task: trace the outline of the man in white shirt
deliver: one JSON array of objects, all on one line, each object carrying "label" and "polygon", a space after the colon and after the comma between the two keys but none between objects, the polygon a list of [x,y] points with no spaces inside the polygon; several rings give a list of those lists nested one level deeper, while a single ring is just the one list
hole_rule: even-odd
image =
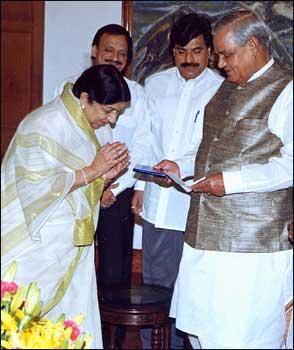
[{"label": "man in white shirt", "polygon": [[[111,130],[113,141],[119,140],[126,143],[130,152],[131,160],[128,171],[120,176],[115,183],[109,186],[104,192],[101,201],[102,210],[100,212],[97,231],[99,259],[98,270],[98,285],[127,284],[131,283],[132,250],[133,240],[134,217],[131,208],[131,202],[133,194],[133,187],[136,181],[133,175],[133,168],[136,164],[144,162],[146,142],[148,143],[149,127],[146,117],[145,94],[143,88],[137,83],[125,78],[131,93],[131,106],[121,115],[116,124]],[[132,40],[127,30],[120,25],[112,24],[100,28],[93,39],[92,48],[92,57],[95,64],[114,64],[123,74],[126,67],[130,64],[132,56]]]},{"label": "man in white shirt", "polygon": [[[105,189],[101,199],[101,206],[96,234],[96,243],[98,241],[98,253],[99,257],[98,272],[98,285],[130,284],[131,277],[134,217],[131,208],[131,201],[133,194],[133,187],[136,180],[133,175],[133,167],[139,163],[144,163],[146,142],[148,145],[148,133],[149,127],[145,113],[145,94],[142,86],[135,82],[125,78],[131,93],[131,105],[120,116],[115,125],[102,127],[96,131],[97,137],[101,144],[120,140],[126,144],[130,153],[131,160],[127,171],[117,178],[115,182]],[[132,62],[132,40],[127,30],[122,26],[115,24],[109,24],[99,29],[93,38],[91,54],[93,65],[104,64],[112,64],[123,74],[127,66]],[[73,76],[66,80],[74,83],[77,77]]]},{"label": "man in white shirt", "polygon": [[198,337],[199,344],[192,335],[190,339],[194,348],[211,349],[277,349],[285,347],[285,310],[291,311],[291,299],[293,304],[293,250],[288,238],[287,227],[293,216],[293,90],[292,75],[272,58],[269,50],[271,38],[270,31],[263,21],[250,11],[236,11],[225,16],[214,27],[214,47],[219,58],[218,67],[225,70],[227,78],[206,108],[203,128],[204,132],[195,163],[195,178],[207,177],[193,187],[185,234],[183,254],[173,296],[170,315],[176,318],[176,328]]},{"label": "man in white shirt", "polygon": [[[174,58],[175,67],[153,75],[146,80],[145,89],[148,101],[152,135],[149,164],[160,169],[175,171],[179,177],[193,176],[194,171],[194,162],[196,153],[202,137],[203,112],[206,105],[216,92],[224,79],[207,67],[211,53],[212,39],[210,21],[205,17],[194,13],[181,17],[173,26],[170,36],[170,51]],[[135,188],[135,192],[132,204],[134,212],[139,215],[142,210],[143,226],[142,253],[143,262],[142,266],[144,283],[153,284],[172,288],[177,276],[179,264],[181,258],[186,220],[190,199],[189,195],[180,191],[174,187],[170,183],[151,178],[149,182],[138,181]],[[176,345],[172,337],[171,348],[183,347],[182,339],[176,339]],[[148,349],[148,342],[143,335],[143,347]]]}]

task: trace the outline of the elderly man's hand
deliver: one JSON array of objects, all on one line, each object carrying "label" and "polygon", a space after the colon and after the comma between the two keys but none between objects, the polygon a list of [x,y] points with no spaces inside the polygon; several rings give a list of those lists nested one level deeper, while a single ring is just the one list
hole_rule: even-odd
[{"label": "elderly man's hand", "polygon": [[[155,165],[154,168],[158,170],[162,170],[167,173],[171,173],[176,174],[179,178],[180,176],[180,169],[177,163],[176,162],[164,159],[165,160],[163,160]],[[158,178],[156,179],[156,183],[165,187],[169,186],[172,184],[172,180],[170,178],[166,177],[164,178]]]},{"label": "elderly man's hand", "polygon": [[204,179],[196,184],[191,186],[193,192],[197,192],[206,193],[206,194],[221,197],[225,195],[225,191],[222,173],[217,173],[208,176]]}]

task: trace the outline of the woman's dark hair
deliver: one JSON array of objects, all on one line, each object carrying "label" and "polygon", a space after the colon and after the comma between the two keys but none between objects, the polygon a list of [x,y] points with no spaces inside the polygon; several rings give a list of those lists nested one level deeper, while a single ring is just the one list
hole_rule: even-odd
[{"label": "woman's dark hair", "polygon": [[201,15],[196,14],[198,13],[193,13],[181,16],[175,23],[172,28],[170,35],[170,43],[169,50],[172,55],[173,53],[173,48],[177,45],[183,47],[187,45],[190,41],[200,35],[203,35],[205,44],[206,44],[207,48],[212,47],[213,41],[212,42],[211,26],[210,21],[207,16]]},{"label": "woman's dark hair", "polygon": [[72,89],[73,94],[79,99],[82,92],[86,92],[88,95],[90,104],[94,101],[100,104],[111,104],[121,102],[129,102],[131,98],[130,91],[126,82],[117,68],[111,65],[105,64],[93,66],[82,73],[75,83]]},{"label": "woman's dark hair", "polygon": [[132,43],[132,39],[128,31],[123,27],[117,24],[110,24],[100,28],[96,33],[94,37],[92,42],[92,46],[96,46],[98,49],[101,36],[106,33],[108,34],[115,35],[121,35],[125,36],[127,43],[128,47],[127,58],[127,65],[131,64],[132,58],[132,48],[133,44]]}]

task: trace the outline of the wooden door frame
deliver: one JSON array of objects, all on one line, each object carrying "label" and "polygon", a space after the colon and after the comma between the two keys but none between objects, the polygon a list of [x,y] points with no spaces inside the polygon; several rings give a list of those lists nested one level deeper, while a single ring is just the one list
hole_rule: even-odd
[{"label": "wooden door frame", "polygon": [[131,36],[132,34],[132,10],[133,6],[132,1],[128,0],[123,0],[122,3],[122,18],[121,20],[122,24],[130,34]]},{"label": "wooden door frame", "polygon": [[[1,141],[1,160],[5,153],[9,142],[19,123],[26,115],[34,109],[42,105],[43,101],[43,78],[44,44],[44,21],[45,1],[30,1],[30,19],[28,20],[17,15],[11,17],[14,6],[21,6],[21,2],[17,1],[1,1],[1,38],[7,38],[11,34],[15,34],[22,33],[30,35],[32,45],[28,52],[31,58],[30,63],[30,73],[29,77],[30,83],[30,89],[27,96],[27,108],[24,110],[20,109],[13,123],[10,122],[9,113],[6,109],[8,107],[3,103],[6,107],[2,110],[1,123],[1,137],[4,137]],[[3,89],[1,92],[1,101],[7,101],[4,103],[13,103],[13,101],[9,101],[9,92]],[[22,55],[22,53],[17,51],[17,47],[15,47],[15,55]],[[4,65],[0,69],[4,72]],[[11,71],[12,77],[15,72]],[[14,123],[18,119],[18,124]],[[4,79],[3,73],[1,79]],[[14,83],[13,78],[12,79],[12,83]]]}]

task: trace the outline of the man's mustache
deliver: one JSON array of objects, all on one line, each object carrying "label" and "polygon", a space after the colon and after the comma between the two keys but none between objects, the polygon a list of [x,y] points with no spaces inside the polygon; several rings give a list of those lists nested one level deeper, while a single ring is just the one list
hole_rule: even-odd
[{"label": "man's mustache", "polygon": [[183,68],[188,67],[198,67],[201,65],[198,63],[191,63],[185,62],[181,64],[181,67],[185,67]]},{"label": "man's mustache", "polygon": [[112,63],[118,65],[122,65],[122,62],[120,61],[115,61],[107,59],[104,61],[111,64]]}]

